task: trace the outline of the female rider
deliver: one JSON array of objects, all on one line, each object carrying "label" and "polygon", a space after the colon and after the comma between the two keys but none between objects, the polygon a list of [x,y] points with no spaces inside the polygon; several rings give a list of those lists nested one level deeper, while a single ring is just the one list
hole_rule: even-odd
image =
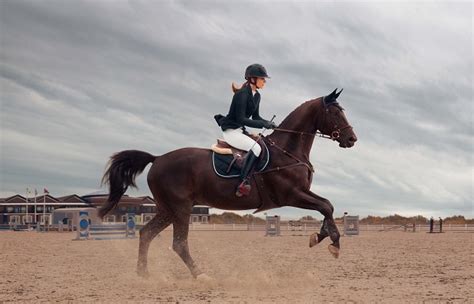
[{"label": "female rider", "polygon": [[260,95],[257,89],[261,89],[265,86],[266,80],[269,77],[265,68],[259,64],[253,64],[248,66],[245,72],[245,77],[246,81],[241,88],[237,88],[233,85],[234,94],[230,108],[229,113],[225,116],[219,114],[214,117],[223,131],[223,137],[228,144],[238,149],[248,151],[247,155],[241,170],[240,181],[241,181],[236,190],[236,196],[239,197],[249,195],[251,188],[249,181],[249,174],[261,152],[261,148],[259,144],[246,134],[245,126],[256,128],[264,128],[271,129],[276,128],[276,124],[260,117],[259,113]]}]

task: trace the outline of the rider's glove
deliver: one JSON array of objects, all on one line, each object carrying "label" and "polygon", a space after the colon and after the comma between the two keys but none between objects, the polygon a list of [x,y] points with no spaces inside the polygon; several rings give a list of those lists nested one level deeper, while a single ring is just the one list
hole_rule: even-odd
[{"label": "rider's glove", "polygon": [[266,121],[264,125],[264,128],[268,129],[272,129],[277,128],[277,126],[274,122],[270,121]]}]

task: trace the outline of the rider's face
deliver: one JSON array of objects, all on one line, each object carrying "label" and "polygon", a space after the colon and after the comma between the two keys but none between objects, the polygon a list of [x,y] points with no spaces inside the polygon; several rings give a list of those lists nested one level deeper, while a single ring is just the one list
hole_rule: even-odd
[{"label": "rider's face", "polygon": [[262,89],[265,86],[266,80],[265,78],[257,78],[256,82],[256,86],[258,89]]}]

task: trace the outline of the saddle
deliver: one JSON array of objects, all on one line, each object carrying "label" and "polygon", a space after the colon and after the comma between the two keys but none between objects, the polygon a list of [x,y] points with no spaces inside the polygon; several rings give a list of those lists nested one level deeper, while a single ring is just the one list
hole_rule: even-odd
[{"label": "saddle", "polygon": [[[225,141],[221,139],[217,139],[217,143],[212,145],[211,149],[213,152],[212,161],[213,159],[213,166],[216,174],[222,177],[237,177],[240,175],[240,171],[244,163],[245,157],[248,152],[231,146]],[[267,147],[263,140],[261,140],[258,136],[248,135],[253,139],[261,146],[262,152],[259,157],[255,166],[255,171],[263,171],[269,162],[269,152]]]},{"label": "saddle", "polygon": [[[217,139],[217,143],[211,146],[211,150],[218,154],[227,155],[233,155],[235,161],[238,166],[240,167],[243,165],[243,161],[245,157],[248,152],[243,150],[238,149],[232,146],[222,139]],[[260,137],[252,134],[247,133],[247,137],[248,136],[254,140],[261,146],[263,152],[265,146],[261,144],[264,142],[260,139]]]}]

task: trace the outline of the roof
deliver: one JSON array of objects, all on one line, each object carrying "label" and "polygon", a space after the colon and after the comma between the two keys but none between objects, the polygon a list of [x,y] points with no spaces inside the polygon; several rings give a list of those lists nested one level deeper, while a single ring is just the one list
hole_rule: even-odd
[{"label": "roof", "polygon": [[87,201],[81,197],[75,194],[71,194],[73,195],[70,195],[59,197],[57,199],[62,202],[68,202],[72,203],[76,202],[87,203]]},{"label": "roof", "polygon": [[12,203],[16,202],[20,203],[22,202],[26,202],[26,197],[24,197],[21,195],[18,194],[4,199],[2,200],[6,203],[8,202]]},{"label": "roof", "polygon": [[28,199],[30,203],[35,200],[35,197],[37,202],[60,202],[60,200],[59,199],[52,196],[48,194],[44,194],[31,198]]},{"label": "roof", "polygon": [[94,192],[83,195],[83,197],[88,197],[92,196],[90,197],[97,196],[107,196],[110,194],[106,191],[108,190],[102,189],[98,189],[100,190],[94,191]]},{"label": "roof", "polygon": [[58,202],[48,202],[44,203],[43,201],[37,201],[36,204],[34,202],[30,201],[28,203],[26,202],[22,202],[18,203],[14,202],[13,203],[9,202],[3,203],[5,202],[0,202],[0,205],[5,206],[24,206],[26,205],[31,206],[35,205],[39,206],[84,206],[90,207],[90,204],[84,203],[78,203]]}]

